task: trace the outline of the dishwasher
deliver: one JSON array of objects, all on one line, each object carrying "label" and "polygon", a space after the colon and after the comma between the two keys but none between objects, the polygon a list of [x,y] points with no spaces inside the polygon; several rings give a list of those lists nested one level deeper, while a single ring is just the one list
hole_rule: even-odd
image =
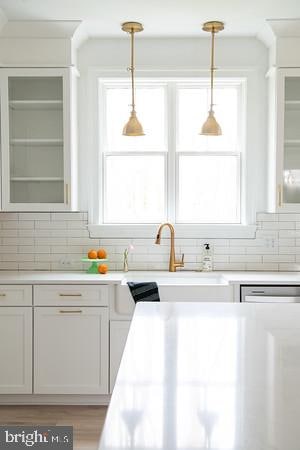
[{"label": "dishwasher", "polygon": [[240,301],[250,303],[300,303],[300,286],[286,286],[282,285],[264,286],[260,285],[256,286],[251,286],[241,286],[241,290]]}]

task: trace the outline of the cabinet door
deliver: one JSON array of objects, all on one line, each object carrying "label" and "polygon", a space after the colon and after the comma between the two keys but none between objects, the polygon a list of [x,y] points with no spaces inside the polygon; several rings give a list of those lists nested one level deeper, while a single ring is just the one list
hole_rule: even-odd
[{"label": "cabinet door", "polygon": [[108,394],[108,313],[106,307],[75,307],[36,307],[34,313],[34,349],[35,353],[34,372],[34,393],[43,394]]},{"label": "cabinet door", "polygon": [[2,195],[4,210],[26,211],[31,210],[70,210],[71,142],[70,135],[71,131],[70,90],[71,77],[68,69],[48,69],[1,69],[1,125],[3,190]]},{"label": "cabinet door", "polygon": [[278,74],[277,89],[277,117],[278,121],[277,134],[277,187],[278,203],[277,201],[278,210],[287,212],[292,211],[299,212],[300,208],[300,129],[299,125],[300,121],[300,69],[280,69]]},{"label": "cabinet door", "polygon": [[28,394],[32,393],[32,307],[0,307],[0,394]]},{"label": "cabinet door", "polygon": [[111,321],[110,324],[110,392],[112,392],[114,387],[117,375],[121,361],[127,338],[130,326],[130,321]]}]

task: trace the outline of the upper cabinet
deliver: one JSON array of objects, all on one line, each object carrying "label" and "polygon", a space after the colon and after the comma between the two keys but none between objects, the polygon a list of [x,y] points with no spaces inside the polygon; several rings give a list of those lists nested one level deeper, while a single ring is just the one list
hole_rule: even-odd
[{"label": "upper cabinet", "polygon": [[270,182],[269,203],[271,211],[292,212],[300,212],[300,69],[295,68],[289,69],[273,69],[269,74],[269,127],[270,131],[269,140],[269,178]]},{"label": "upper cabinet", "polygon": [[38,68],[27,69],[18,68],[14,69],[0,69],[1,79],[1,138],[2,160],[2,210],[13,211],[56,211],[77,209],[76,197],[77,167],[75,119],[76,110],[75,97],[75,88],[76,76],[71,68]]}]

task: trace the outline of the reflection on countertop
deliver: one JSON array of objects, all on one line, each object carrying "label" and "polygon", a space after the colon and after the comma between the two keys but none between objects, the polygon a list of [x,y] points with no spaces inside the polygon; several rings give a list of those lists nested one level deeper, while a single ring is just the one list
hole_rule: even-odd
[{"label": "reflection on countertop", "polygon": [[100,450],[117,449],[154,449],[173,450],[178,449],[261,450],[299,450],[300,434],[299,420],[300,414],[300,305],[233,304],[183,303],[141,303],[137,305],[100,444]]}]

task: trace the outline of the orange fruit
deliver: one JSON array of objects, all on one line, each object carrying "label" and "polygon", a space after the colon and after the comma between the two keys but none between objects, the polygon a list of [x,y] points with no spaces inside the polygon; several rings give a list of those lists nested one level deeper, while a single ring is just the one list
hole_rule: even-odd
[{"label": "orange fruit", "polygon": [[107,253],[105,249],[101,248],[100,248],[97,253],[98,260],[99,259],[106,259],[107,255]]},{"label": "orange fruit", "polygon": [[97,259],[97,251],[92,249],[88,251],[88,258],[91,259]]},{"label": "orange fruit", "polygon": [[108,271],[108,266],[105,264],[100,264],[98,267],[98,272],[101,274],[106,274]]}]

